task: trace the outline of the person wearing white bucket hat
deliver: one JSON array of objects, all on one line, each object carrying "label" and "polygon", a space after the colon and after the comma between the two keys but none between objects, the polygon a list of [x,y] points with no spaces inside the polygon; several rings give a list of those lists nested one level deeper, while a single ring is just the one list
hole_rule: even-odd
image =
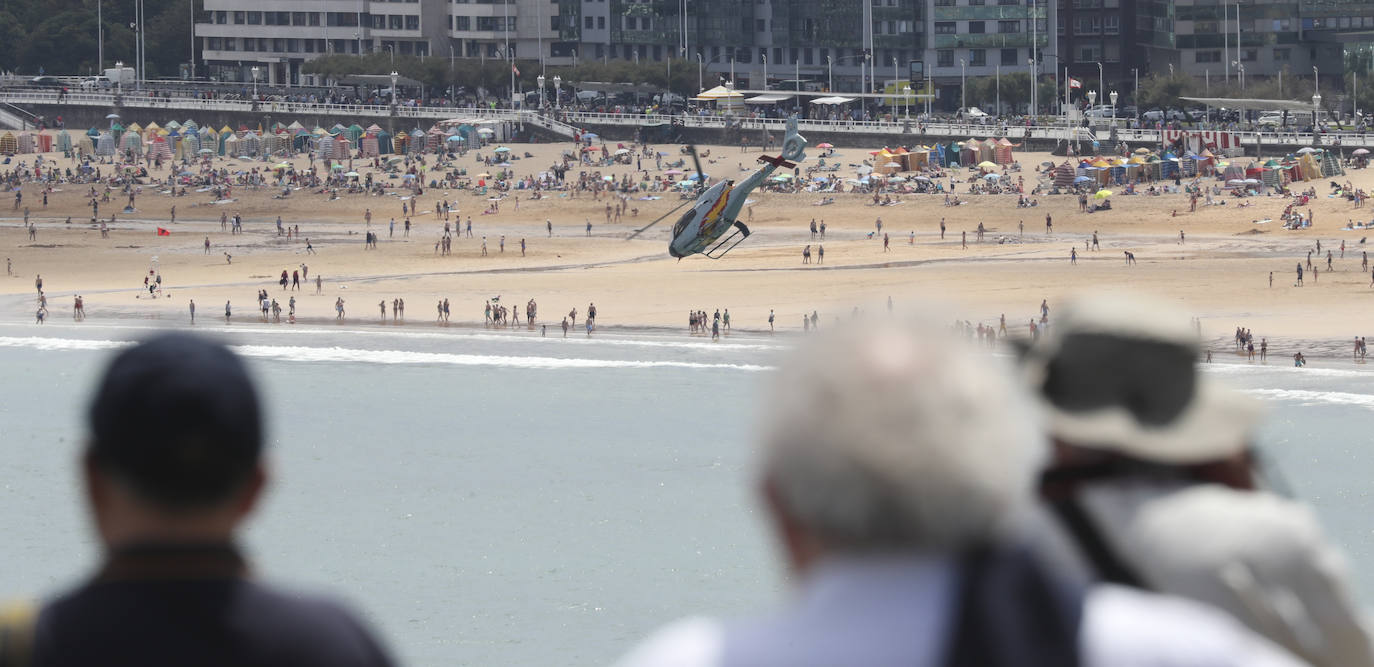
[{"label": "person wearing white bucket hat", "polygon": [[1023,356],[1024,375],[1040,399],[1053,445],[1053,459],[1041,478],[1041,493],[1061,530],[1048,533],[1064,538],[1089,575],[1100,580],[1194,599],[1225,610],[1258,633],[1319,667],[1360,667],[1374,665],[1374,653],[1339,550],[1324,537],[1312,512],[1305,505],[1264,490],[1249,439],[1260,414],[1260,405],[1197,369],[1197,334],[1184,315],[1168,305],[1132,296],[1099,294],[1080,297],[1064,309],[1052,334],[1031,345]]}]

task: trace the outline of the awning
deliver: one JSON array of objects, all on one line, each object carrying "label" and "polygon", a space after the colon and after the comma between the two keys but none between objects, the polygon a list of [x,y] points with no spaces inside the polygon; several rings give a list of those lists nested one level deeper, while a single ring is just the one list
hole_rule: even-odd
[{"label": "awning", "polygon": [[701,92],[699,95],[691,99],[698,100],[713,100],[735,98],[743,98],[742,94],[724,86],[718,86],[709,90]]},{"label": "awning", "polygon": [[780,102],[791,99],[795,96],[791,94],[762,94],[757,96],[749,98],[744,101],[748,104],[771,104]]},{"label": "awning", "polygon": [[854,101],[855,98],[842,97],[836,96],[829,97],[821,97],[811,100],[811,104],[834,105],[846,104]]}]

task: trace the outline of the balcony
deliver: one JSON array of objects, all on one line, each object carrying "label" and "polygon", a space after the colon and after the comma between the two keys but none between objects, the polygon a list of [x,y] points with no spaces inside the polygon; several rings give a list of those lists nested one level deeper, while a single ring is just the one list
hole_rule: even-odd
[{"label": "balcony", "polygon": [[[933,20],[938,21],[969,20],[1024,20],[1031,17],[1030,8],[1017,5],[987,5],[983,6],[935,6],[933,13]],[[1048,11],[1044,8],[1038,8],[1037,16],[1042,19],[1046,18]]]},{"label": "balcony", "polygon": [[611,31],[611,42],[623,44],[669,44],[676,40],[678,34],[674,31],[656,30],[631,30],[617,29]]},{"label": "balcony", "polygon": [[[1002,48],[1029,47],[1031,43],[1031,33],[993,33],[991,34],[941,34],[933,35],[932,48],[940,49],[961,48]],[[1038,33],[1037,45],[1043,48],[1049,45],[1049,36],[1044,33]]]}]

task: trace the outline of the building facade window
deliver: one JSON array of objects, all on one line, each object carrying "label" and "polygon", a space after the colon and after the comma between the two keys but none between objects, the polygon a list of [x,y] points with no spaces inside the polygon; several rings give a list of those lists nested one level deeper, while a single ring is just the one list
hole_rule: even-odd
[{"label": "building facade window", "polygon": [[1221,62],[1221,51],[1196,51],[1194,55],[1194,59],[1196,63],[1217,63]]},{"label": "building facade window", "polygon": [[957,23],[952,21],[947,22],[935,22],[935,34],[957,34]]},{"label": "building facade window", "polygon": [[1021,24],[1020,21],[1011,20],[1013,21],[1001,20],[1003,21],[998,21],[998,32],[1001,34],[1020,33]]},{"label": "building facade window", "polygon": [[952,67],[954,64],[954,51],[946,49],[937,51],[937,66],[942,67]]},{"label": "building facade window", "polygon": [[1000,50],[1000,64],[1004,66],[1015,66],[1019,64],[1018,49],[1014,48],[1004,48]]},{"label": "building facade window", "polygon": [[969,66],[984,66],[987,64],[986,59],[986,49],[969,49]]},{"label": "building facade window", "polygon": [[1104,17],[1103,18],[1103,30],[1106,35],[1118,35],[1120,31],[1120,17],[1115,15],[1109,15]]},{"label": "building facade window", "polygon": [[985,33],[985,21],[968,21],[968,34],[981,34]]},{"label": "building facade window", "polygon": [[405,29],[414,31],[420,29],[419,16],[409,15],[405,17]]}]

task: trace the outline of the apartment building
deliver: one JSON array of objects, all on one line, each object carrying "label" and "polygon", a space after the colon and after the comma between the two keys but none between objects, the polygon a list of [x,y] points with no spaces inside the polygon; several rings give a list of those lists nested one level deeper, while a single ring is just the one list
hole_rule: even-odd
[{"label": "apartment building", "polygon": [[323,55],[390,52],[399,56],[505,58],[509,48],[510,57],[537,58],[547,54],[557,36],[558,3],[545,0],[207,0],[195,28],[203,61],[211,78],[223,81],[251,82],[255,66],[261,84],[281,86],[320,84],[313,76],[300,71],[304,62]]},{"label": "apartment building", "polygon": [[1228,76],[1237,81],[1242,70],[1246,76],[1276,76],[1283,71],[1295,76],[1310,77],[1315,66],[1323,78],[1340,76],[1344,69],[1344,53],[1351,48],[1368,48],[1374,40],[1374,3],[1367,0],[1245,0],[1241,2],[1219,2],[1215,0],[1136,0],[1138,16],[1136,37],[1151,70],[1162,73],[1167,68],[1215,81]]}]

